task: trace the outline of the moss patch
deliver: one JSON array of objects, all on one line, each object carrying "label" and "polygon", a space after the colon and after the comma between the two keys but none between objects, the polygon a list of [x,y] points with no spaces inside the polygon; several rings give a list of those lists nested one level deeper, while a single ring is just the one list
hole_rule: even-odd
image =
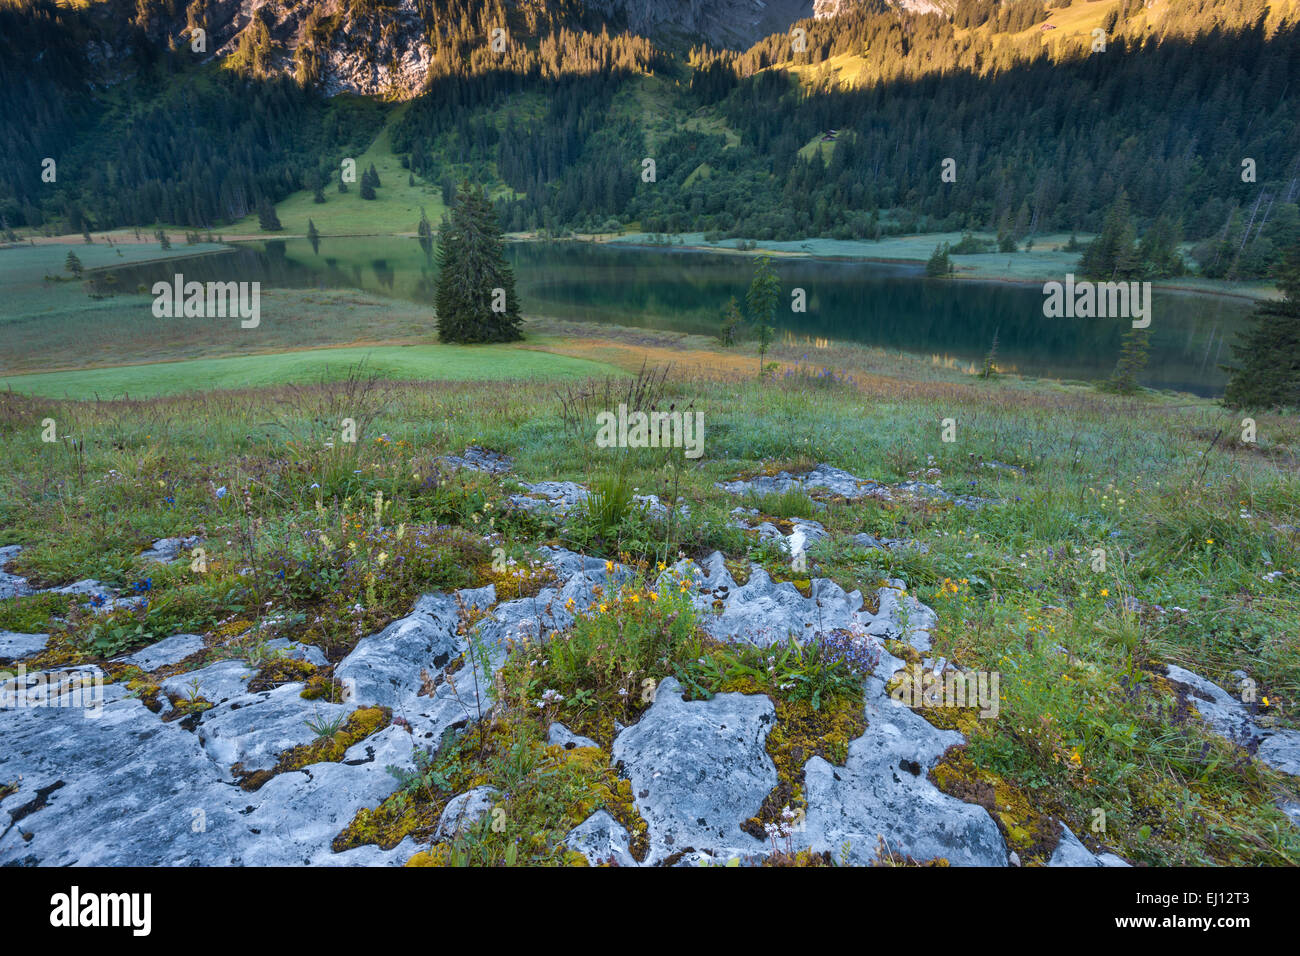
[{"label": "moss patch", "polygon": [[74,599],[72,595],[64,595],[43,593],[0,600],[0,631],[4,630],[27,634],[36,633],[47,633],[51,630],[53,618],[61,618],[67,615]]},{"label": "moss patch", "polygon": [[477,786],[490,785],[500,791],[495,806],[503,813],[489,816],[449,841],[436,842],[413,858],[409,865],[572,865],[578,861],[563,842],[569,831],[602,808],[628,830],[631,855],[643,860],[648,852],[648,827],[636,809],[630,783],[610,767],[608,753],[600,748],[564,748],[545,744],[543,724],[534,714],[515,712],[481,722],[458,739],[444,741],[434,758],[417,758],[418,772],[408,777],[401,788],[377,807],[362,809],[332,844],[337,852],[372,842],[389,850],[408,835],[420,842],[434,840],[438,821],[450,798]]},{"label": "moss patch", "polygon": [[928,776],[939,789],[959,799],[984,806],[998,825],[1009,849],[1017,853],[1023,865],[1044,865],[1052,855],[1060,839],[1061,825],[1046,811],[1051,807],[1040,792],[1030,793],[1012,785],[991,771],[976,767],[960,745],[949,748]]},{"label": "moss patch", "polygon": [[246,791],[256,791],[275,776],[320,762],[339,762],[350,747],[374,734],[388,725],[391,719],[391,709],[384,707],[362,708],[352,712],[343,726],[332,735],[318,739],[310,744],[300,745],[282,753],[274,768],[244,773],[238,764],[231,769],[240,778],[239,785]]},{"label": "moss patch", "polygon": [[767,695],[773,702],[777,720],[766,739],[765,747],[777,770],[778,782],[765,798],[757,814],[741,824],[741,829],[760,840],[768,843],[765,824],[780,822],[782,810],[788,806],[797,812],[805,807],[803,788],[805,764],[814,756],[819,756],[833,764],[842,766],[847,758],[849,742],[865,733],[867,725],[862,694],[837,696],[822,702],[820,709],[814,709],[808,700],[790,700],[775,689],[749,677],[732,679],[722,687],[721,691]]}]

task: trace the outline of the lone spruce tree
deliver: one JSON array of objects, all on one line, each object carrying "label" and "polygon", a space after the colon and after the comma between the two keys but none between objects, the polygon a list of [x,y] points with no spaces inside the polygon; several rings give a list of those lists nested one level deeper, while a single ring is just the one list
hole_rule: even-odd
[{"label": "lone spruce tree", "polygon": [[777,304],[780,294],[780,283],[769,256],[763,255],[756,260],[754,274],[746,298],[750,321],[755,331],[759,348],[759,373],[762,377],[765,372],[765,357],[775,336],[775,321]]},{"label": "lone spruce tree", "polygon": [[1255,312],[1255,324],[1232,349],[1237,364],[1224,367],[1231,374],[1224,395],[1224,403],[1235,408],[1300,408],[1300,242],[1289,249],[1279,270],[1278,285],[1284,296],[1281,301],[1261,301]]},{"label": "lone spruce tree", "polygon": [[1139,385],[1138,378],[1147,365],[1148,359],[1148,333],[1144,328],[1128,328],[1121,341],[1121,350],[1116,367],[1108,384],[1110,389],[1120,394],[1132,394],[1138,391]]},{"label": "lone spruce tree", "polygon": [[479,343],[515,341],[523,338],[513,272],[504,256],[500,223],[482,187],[472,186],[466,181],[461,184],[449,217],[444,217],[439,234],[438,260],[439,272],[435,302],[439,337],[442,342]]}]

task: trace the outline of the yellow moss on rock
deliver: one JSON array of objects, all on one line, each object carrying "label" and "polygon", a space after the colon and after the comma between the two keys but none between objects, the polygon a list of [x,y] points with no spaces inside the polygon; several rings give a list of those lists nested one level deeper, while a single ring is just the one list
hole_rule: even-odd
[{"label": "yellow moss on rock", "polygon": [[239,785],[246,791],[256,791],[273,777],[279,774],[322,762],[339,762],[350,747],[387,726],[391,719],[391,709],[384,707],[359,708],[351,713],[342,727],[332,735],[290,749],[282,754],[274,767],[269,770],[261,770],[245,774],[237,763],[232,769],[238,775],[243,775]]},{"label": "yellow moss on rock", "polygon": [[1058,822],[1048,811],[1041,793],[1032,794],[1011,784],[992,771],[976,767],[962,747],[950,747],[929,775],[929,779],[942,791],[960,799],[983,806],[997,823],[1009,848],[1017,853],[1023,865],[1041,865],[1047,863],[1058,844],[1061,832]]},{"label": "yellow moss on rock", "polygon": [[721,688],[721,692],[737,692],[747,694],[764,694],[772,700],[777,718],[766,739],[765,748],[776,767],[778,782],[765,798],[757,814],[741,824],[741,828],[758,839],[767,841],[764,824],[777,822],[785,806],[796,809],[804,805],[803,785],[805,764],[816,755],[835,765],[843,765],[847,758],[849,743],[864,733],[867,727],[862,696],[858,694],[823,700],[819,710],[814,710],[809,701],[788,699],[747,675],[727,681]]}]

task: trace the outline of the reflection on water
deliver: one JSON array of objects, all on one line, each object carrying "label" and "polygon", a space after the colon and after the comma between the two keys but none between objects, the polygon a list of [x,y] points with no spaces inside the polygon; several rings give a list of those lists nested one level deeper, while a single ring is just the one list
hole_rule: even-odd
[{"label": "reflection on water", "polygon": [[[806,290],[807,312],[777,314],[782,335],[810,346],[809,361],[839,339],[934,357],[936,363],[960,369],[979,365],[996,335],[1000,368],[1021,374],[1087,380],[1107,377],[1113,369],[1127,320],[1044,318],[1041,286],[925,279],[919,267],[857,262],[793,259],[776,262],[787,304],[793,288]],[[706,334],[717,333],[723,308],[731,295],[743,304],[753,264],[748,257],[661,249],[633,249],[577,243],[508,243],[524,314]],[[412,238],[323,238],[316,253],[307,240],[278,240],[242,246],[227,253],[116,270],[127,288],[183,272],[187,280],[260,280],[266,287],[355,288],[432,305],[438,272],[433,254]],[[1246,322],[1252,306],[1241,300],[1157,291],[1154,296],[1149,362],[1143,384],[1209,395],[1221,393],[1226,377],[1218,366],[1230,356],[1228,346]]]}]

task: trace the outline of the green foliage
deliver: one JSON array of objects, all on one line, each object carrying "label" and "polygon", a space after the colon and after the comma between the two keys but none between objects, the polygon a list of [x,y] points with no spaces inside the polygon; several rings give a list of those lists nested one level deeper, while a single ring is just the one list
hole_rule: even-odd
[{"label": "green foliage", "polygon": [[601,476],[594,480],[583,510],[586,517],[598,535],[608,539],[613,539],[619,527],[632,511],[634,493],[630,482],[621,474]]},{"label": "green foliage", "polygon": [[1130,327],[1123,336],[1120,355],[1114,372],[1108,384],[1111,389],[1121,394],[1132,394],[1138,390],[1138,378],[1147,365],[1149,344],[1149,330]]},{"label": "green foliage", "polygon": [[704,657],[688,659],[682,667],[690,686],[700,689],[721,689],[739,679],[748,678],[770,685],[785,699],[807,702],[815,712],[831,699],[861,694],[862,677],[845,658],[828,651],[823,643],[814,641],[804,643],[792,639],[765,647],[749,644],[715,646]]},{"label": "green foliage", "polygon": [[556,705],[563,714],[599,699],[627,716],[649,703],[643,692],[645,680],[657,681],[671,672],[672,665],[698,657],[700,646],[696,631],[696,616],[689,592],[670,572],[660,585],[650,584],[639,576],[619,586],[614,593],[602,594],[595,606],[577,617],[569,633],[551,638],[542,652],[550,663],[536,671],[534,685],[540,698],[547,689],[560,693],[565,699]]},{"label": "green foliage", "polygon": [[506,261],[502,247],[500,224],[483,188],[464,182],[459,190],[449,219],[444,219],[439,235],[439,272],[436,299],[438,335],[442,342],[474,343],[515,341],[522,338],[520,314],[512,269]]},{"label": "green foliage", "polygon": [[283,228],[278,218],[273,204],[268,200],[264,200],[259,203],[257,211],[259,224],[260,228],[265,231],[279,231]]},{"label": "green foliage", "polygon": [[764,368],[763,361],[775,335],[774,325],[777,305],[780,295],[780,281],[771,264],[771,257],[764,255],[757,258],[753,277],[746,298],[749,320],[755,332],[759,349],[760,371]]},{"label": "green foliage", "polygon": [[733,295],[724,308],[719,338],[724,347],[734,346],[737,342],[744,320],[737,302]]},{"label": "green foliage", "polygon": [[745,501],[748,507],[755,508],[763,514],[779,518],[799,518],[812,519],[818,517],[819,511],[813,500],[799,487],[791,487],[785,491],[759,495],[751,492]]},{"label": "green foliage", "polygon": [[952,270],[952,264],[950,258],[950,250],[948,244],[945,243],[937,246],[927,262],[925,272],[927,277],[940,277],[947,276]]},{"label": "green foliage", "polygon": [[1136,243],[1136,233],[1132,220],[1130,203],[1126,194],[1121,193],[1107,211],[1102,232],[1085,250],[1080,261],[1080,268],[1084,275],[1090,278],[1110,281],[1141,278]]},{"label": "green foliage", "polygon": [[980,377],[984,379],[989,379],[995,377],[997,373],[998,331],[995,329],[994,337],[991,343],[990,348],[983,361],[981,366]]},{"label": "green foliage", "polygon": [[90,625],[86,633],[83,646],[96,658],[110,658],[130,650],[140,648],[163,639],[170,634],[151,626],[147,612],[131,610],[111,612]]},{"label": "green foliage", "polygon": [[45,593],[0,600],[0,631],[11,631],[21,633],[48,633],[52,626],[52,618],[66,616],[74,601],[71,596]]},{"label": "green foliage", "polygon": [[1280,302],[1261,302],[1256,309],[1256,323],[1232,349],[1237,364],[1229,369],[1231,377],[1225,391],[1224,403],[1236,408],[1300,408],[1300,241],[1290,249],[1277,279],[1284,296]]},{"label": "green foliage", "polygon": [[962,236],[959,242],[948,249],[949,255],[970,255],[987,253],[992,251],[994,244],[987,240],[977,238],[971,232],[967,231]]}]

